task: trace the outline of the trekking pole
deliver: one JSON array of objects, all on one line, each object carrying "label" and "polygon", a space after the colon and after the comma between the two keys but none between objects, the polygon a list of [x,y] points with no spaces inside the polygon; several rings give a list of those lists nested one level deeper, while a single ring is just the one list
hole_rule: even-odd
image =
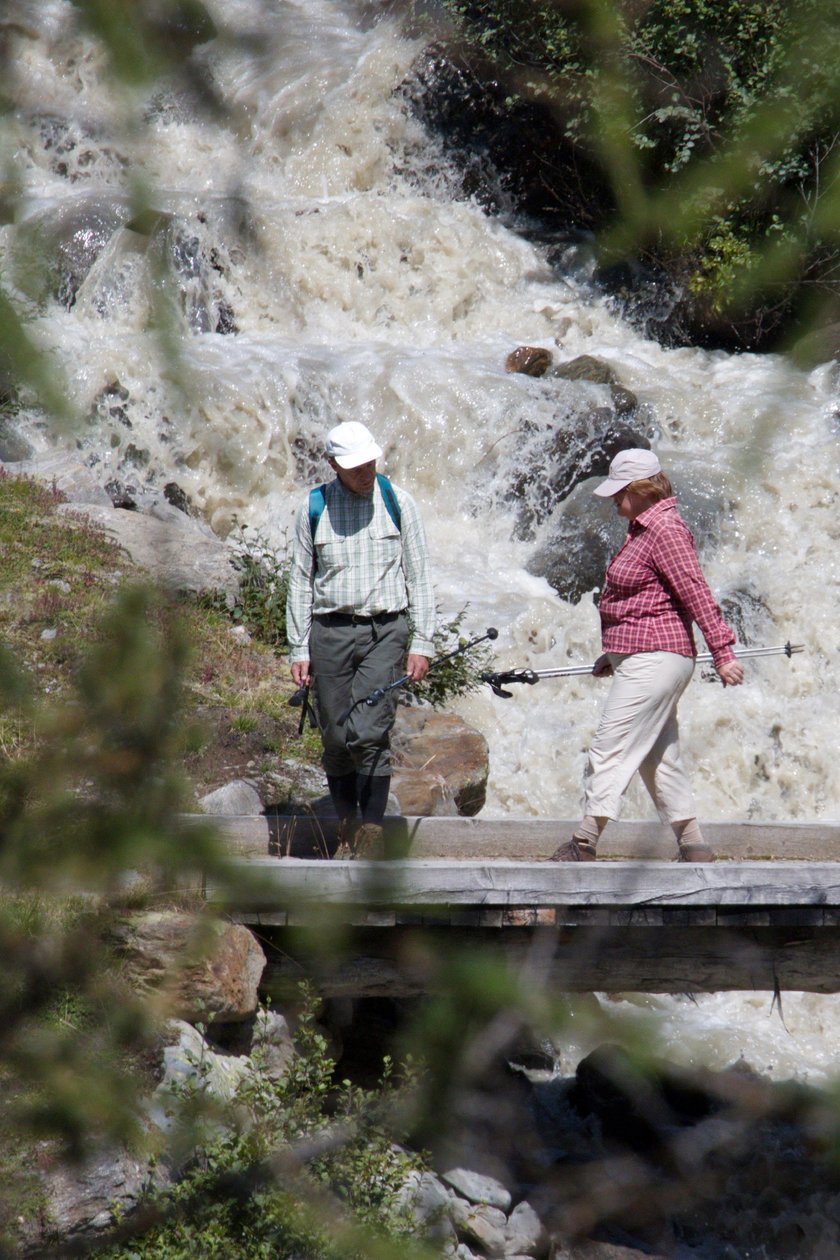
[{"label": "trekking pole", "polygon": [[[355,708],[361,704],[374,707],[387,693],[412,681],[412,674],[405,674],[393,683],[376,689],[367,696],[356,700],[351,706],[338,720],[338,724],[343,725],[348,719]],[[497,628],[489,627],[485,634],[476,637],[446,654],[437,658],[429,665],[428,674],[448,660],[464,654],[485,640],[495,640],[498,636]]]},{"label": "trekking pole", "polygon": [[[481,680],[488,683],[495,695],[505,698],[512,698],[512,693],[503,689],[503,684],[521,683],[531,685],[535,684],[544,678],[578,676],[593,674],[594,664],[582,665],[535,671],[527,668],[496,672],[486,671],[481,674]],[[750,648],[746,647],[735,648],[735,656],[740,659],[783,655],[789,657],[805,650],[804,645],[794,645],[788,642],[780,646]],[[713,653],[706,652],[697,654],[695,659],[699,663],[709,663],[713,661]]]},{"label": "trekking pole", "polygon": [[317,725],[315,713],[309,697],[310,689],[310,684],[306,683],[298,688],[287,702],[290,707],[301,707],[301,713],[297,732],[298,736],[302,736],[308,715],[310,727],[314,729]]}]

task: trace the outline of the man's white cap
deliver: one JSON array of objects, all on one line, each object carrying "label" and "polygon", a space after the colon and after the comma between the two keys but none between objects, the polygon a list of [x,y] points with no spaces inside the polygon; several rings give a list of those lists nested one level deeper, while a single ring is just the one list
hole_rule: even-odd
[{"label": "man's white cap", "polygon": [[375,460],[382,456],[382,451],[365,425],[356,421],[348,421],[340,424],[330,431],[327,438],[326,451],[327,456],[332,459],[343,469],[352,469]]},{"label": "man's white cap", "polygon": [[662,470],[657,456],[651,450],[637,448],[623,450],[617,454],[610,465],[608,479],[601,483],[594,491],[595,495],[606,497],[612,496],[634,481],[650,478]]}]

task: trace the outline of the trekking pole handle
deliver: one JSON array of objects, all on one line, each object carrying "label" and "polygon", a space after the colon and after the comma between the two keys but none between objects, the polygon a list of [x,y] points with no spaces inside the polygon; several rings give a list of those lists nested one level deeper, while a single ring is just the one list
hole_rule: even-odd
[{"label": "trekking pole handle", "polygon": [[[355,701],[347,711],[338,720],[339,725],[344,725],[355,707],[363,703],[368,706],[374,706],[389,692],[414,680],[411,674],[405,674],[390,684],[376,689],[367,696]],[[498,636],[498,630],[491,626],[483,635],[477,636],[448,653],[433,660],[429,666],[427,674],[448,660],[465,653],[480,643],[486,640],[495,640]]]}]

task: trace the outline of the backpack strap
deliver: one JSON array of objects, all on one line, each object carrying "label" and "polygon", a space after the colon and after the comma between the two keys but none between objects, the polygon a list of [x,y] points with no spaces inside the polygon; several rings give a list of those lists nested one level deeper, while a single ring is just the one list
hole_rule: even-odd
[{"label": "backpack strap", "polygon": [[382,496],[387,510],[393,522],[401,533],[401,510],[393,487],[390,481],[384,474],[378,473],[377,479]]},{"label": "backpack strap", "polygon": [[325,495],[326,489],[326,483],[310,490],[309,499],[309,511],[310,533],[313,543],[318,523],[325,509],[326,503]]}]

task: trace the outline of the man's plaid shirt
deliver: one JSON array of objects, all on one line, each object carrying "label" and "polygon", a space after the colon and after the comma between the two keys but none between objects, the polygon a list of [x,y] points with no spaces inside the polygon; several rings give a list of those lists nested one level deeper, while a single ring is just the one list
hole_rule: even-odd
[{"label": "man's plaid shirt", "polygon": [[308,659],[312,616],[334,612],[355,613],[364,616],[407,610],[413,630],[409,652],[430,657],[434,655],[435,604],[425,534],[417,506],[408,492],[392,486],[400,507],[401,527],[391,519],[377,483],[369,496],[349,492],[337,478],[326,485],[324,510],[318,522],[314,547],[311,534],[308,497],[296,517],[287,605],[287,635],[290,646],[289,662]]},{"label": "man's plaid shirt", "polygon": [[654,503],[630,523],[625,542],[608,567],[605,585],[599,604],[603,647],[606,652],[627,653],[661,650],[685,656],[696,655],[691,622],[699,625],[717,666],[735,658],[732,646],[736,637],[724,621],[698,563],[693,536],[677,510],[675,497]]}]

